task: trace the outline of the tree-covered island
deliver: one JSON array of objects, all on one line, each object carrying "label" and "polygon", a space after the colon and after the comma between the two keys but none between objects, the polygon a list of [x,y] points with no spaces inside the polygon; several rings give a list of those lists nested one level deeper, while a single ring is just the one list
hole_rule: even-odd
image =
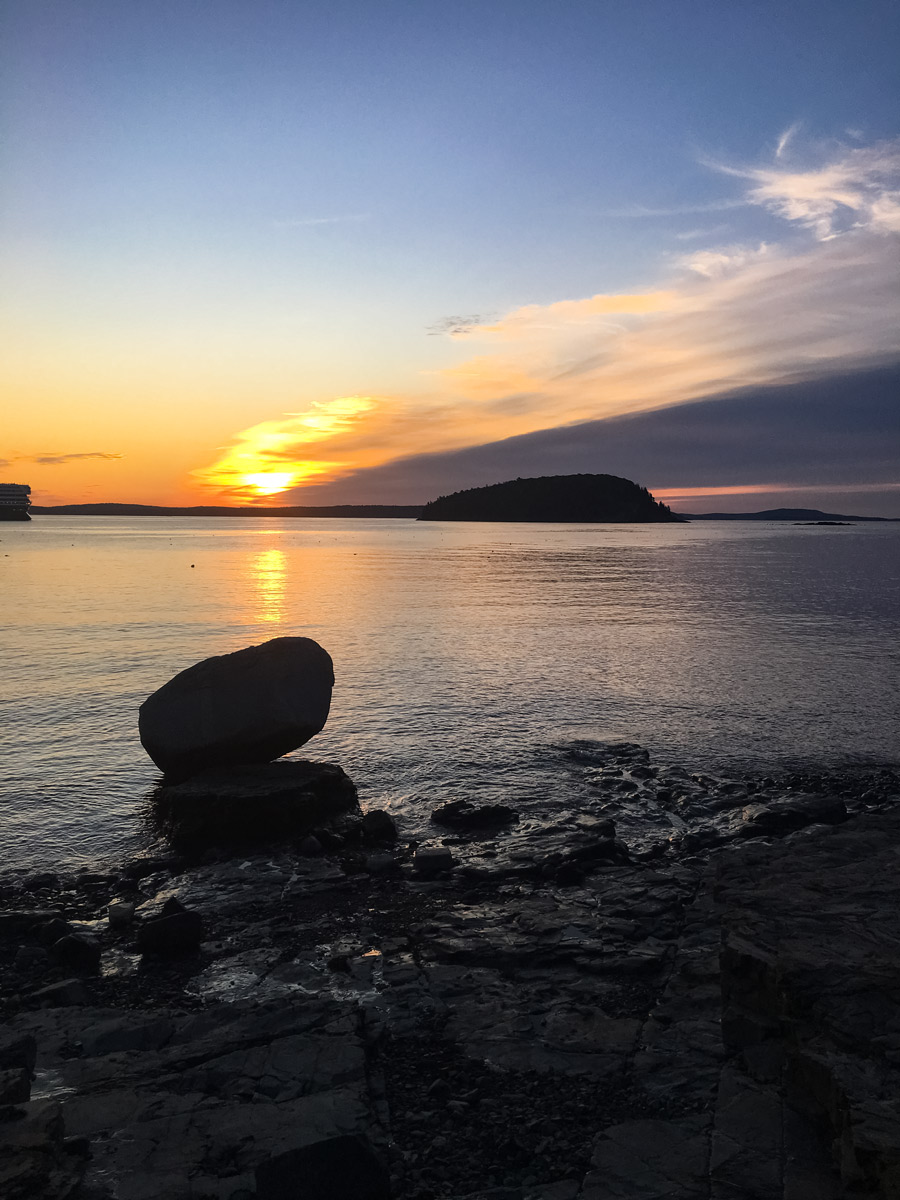
[{"label": "tree-covered island", "polygon": [[418,520],[436,520],[531,522],[674,522],[683,520],[664,504],[655,500],[647,489],[627,479],[605,474],[577,474],[571,475],[517,479],[497,484],[460,491],[437,499],[425,505]]}]

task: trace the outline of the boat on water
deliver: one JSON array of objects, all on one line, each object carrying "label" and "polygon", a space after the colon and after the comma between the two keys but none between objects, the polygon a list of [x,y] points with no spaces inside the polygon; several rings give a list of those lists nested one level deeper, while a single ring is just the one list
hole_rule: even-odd
[{"label": "boat on water", "polygon": [[27,521],[31,519],[28,510],[30,503],[30,486],[22,484],[10,483],[0,483],[0,521]]}]

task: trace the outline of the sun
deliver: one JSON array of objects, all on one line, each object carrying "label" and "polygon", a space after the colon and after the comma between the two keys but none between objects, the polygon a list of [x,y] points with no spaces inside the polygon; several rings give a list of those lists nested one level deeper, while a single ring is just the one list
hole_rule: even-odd
[{"label": "sun", "polygon": [[257,473],[244,475],[242,481],[246,486],[254,488],[258,495],[265,496],[276,494],[285,491],[294,482],[295,472],[261,472]]}]

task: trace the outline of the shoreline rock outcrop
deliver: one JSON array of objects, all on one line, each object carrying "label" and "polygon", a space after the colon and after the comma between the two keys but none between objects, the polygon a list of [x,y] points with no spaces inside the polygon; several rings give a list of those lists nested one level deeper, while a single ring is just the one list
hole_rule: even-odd
[{"label": "shoreline rock outcrop", "polygon": [[184,779],[210,768],[257,763],[266,763],[304,745],[324,727],[328,716],[334,679],[333,664],[327,652],[314,640],[302,637],[281,637],[224,655],[207,658],[182,671],[153,693],[140,707],[139,732],[142,745],[161,771],[171,779]]}]

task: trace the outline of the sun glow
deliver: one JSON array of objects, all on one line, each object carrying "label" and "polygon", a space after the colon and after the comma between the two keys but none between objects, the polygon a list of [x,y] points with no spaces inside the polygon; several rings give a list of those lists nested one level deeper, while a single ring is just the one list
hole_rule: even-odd
[{"label": "sun glow", "polygon": [[243,481],[246,485],[253,488],[261,495],[272,495],[284,491],[295,482],[295,476],[293,472],[271,472],[246,475]]},{"label": "sun glow", "polygon": [[366,415],[376,408],[376,402],[369,397],[353,396],[313,403],[307,411],[287,414],[285,420],[263,422],[239,433],[233,445],[224,449],[219,459],[209,467],[192,472],[205,485],[236,498],[252,500],[279,494],[313,479],[332,479],[346,465],[342,462],[304,457],[311,444],[334,439],[351,432]]}]

